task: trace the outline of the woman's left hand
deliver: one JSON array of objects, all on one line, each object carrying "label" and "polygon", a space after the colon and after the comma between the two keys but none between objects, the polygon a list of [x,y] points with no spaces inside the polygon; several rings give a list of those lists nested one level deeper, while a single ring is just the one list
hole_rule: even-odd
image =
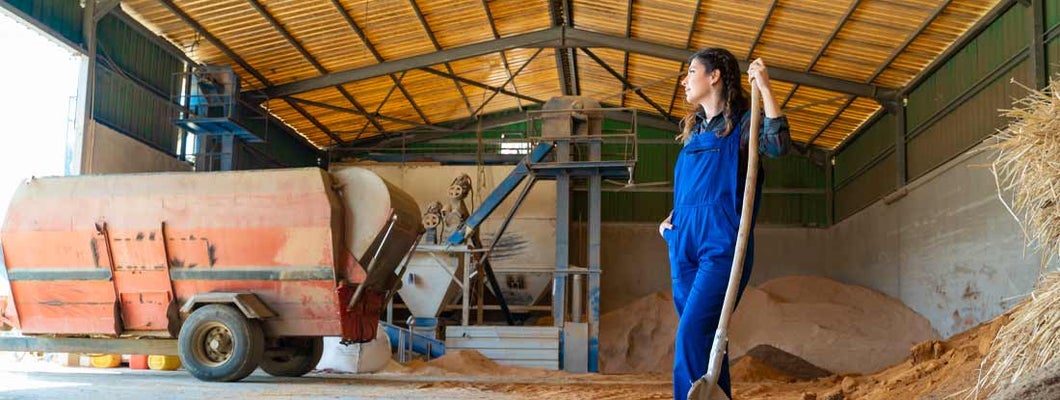
[{"label": "woman's left hand", "polygon": [[767,68],[762,58],[758,58],[749,64],[747,73],[750,83],[758,87],[761,93],[770,93],[770,82]]}]

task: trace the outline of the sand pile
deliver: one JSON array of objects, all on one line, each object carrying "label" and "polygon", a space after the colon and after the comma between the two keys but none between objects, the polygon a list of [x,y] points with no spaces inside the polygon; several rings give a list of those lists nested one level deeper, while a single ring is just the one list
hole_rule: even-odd
[{"label": "sand pile", "polygon": [[864,287],[840,283],[829,279],[816,277],[784,277],[769,281],[756,288],[747,288],[731,323],[730,342],[730,357],[736,359],[758,344],[768,344],[799,357],[817,366],[835,373],[870,373],[904,360],[913,344],[940,338],[928,321],[896,299]]},{"label": "sand pile", "polygon": [[806,382],[784,383],[763,381],[759,382],[734,381],[734,397],[749,400],[818,398],[881,400],[904,399],[966,399],[975,384],[980,364],[1001,326],[1007,322],[1007,315],[1003,316],[957,335],[945,342],[929,341],[914,346],[904,361],[871,375],[835,375]]},{"label": "sand pile", "polygon": [[[730,359],[738,358],[757,345],[769,345],[791,354],[823,369],[838,373],[869,373],[901,361],[914,344],[939,338],[929,322],[897,300],[870,289],[816,277],[785,277],[769,281],[756,288],[747,288],[730,325]],[[670,293],[660,292],[645,297],[601,317],[600,355],[602,373],[668,373],[672,369],[673,341],[677,321]]]},{"label": "sand pile", "polygon": [[459,350],[448,352],[443,356],[429,361],[414,360],[404,365],[393,362],[383,371],[394,373],[428,376],[500,376],[526,378],[535,377],[545,377],[564,376],[569,374],[562,371],[555,371],[538,368],[521,367],[501,365],[486,357],[476,350]]},{"label": "sand pile", "polygon": [[658,292],[638,299],[622,308],[602,315],[600,321],[599,353],[600,369],[601,373],[668,373],[672,372],[674,345],[673,340],[677,326],[677,319],[671,292]]},{"label": "sand pile", "polygon": [[798,357],[770,345],[758,345],[750,350],[743,356],[733,360],[732,371],[732,379],[747,382],[756,382],[766,380],[770,380],[786,382],[805,381],[829,376],[833,374]]}]

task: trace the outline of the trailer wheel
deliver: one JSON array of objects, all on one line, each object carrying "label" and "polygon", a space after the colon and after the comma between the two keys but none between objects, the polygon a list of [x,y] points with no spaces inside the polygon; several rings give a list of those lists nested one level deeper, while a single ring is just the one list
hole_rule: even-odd
[{"label": "trailer wheel", "polygon": [[278,347],[266,349],[260,365],[264,371],[274,376],[285,377],[300,377],[313,370],[320,361],[323,350],[323,339],[319,337],[287,337],[277,339]]},{"label": "trailer wheel", "polygon": [[218,304],[210,304],[202,307],[193,312],[183,324],[178,339],[178,352],[185,367],[192,375],[201,380],[228,382],[241,380],[254,371],[260,363],[264,349],[264,336],[260,324],[256,321],[247,319],[240,311],[228,305]]}]

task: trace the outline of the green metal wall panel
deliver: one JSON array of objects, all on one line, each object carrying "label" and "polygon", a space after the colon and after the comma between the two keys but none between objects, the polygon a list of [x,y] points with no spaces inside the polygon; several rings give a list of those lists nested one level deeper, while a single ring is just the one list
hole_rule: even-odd
[{"label": "green metal wall panel", "polygon": [[835,195],[835,206],[837,221],[852,215],[896,189],[895,174],[896,156],[892,153],[861,175],[844,186],[837,188]]},{"label": "green metal wall panel", "polygon": [[107,15],[98,22],[97,29],[97,51],[101,58],[114,62],[119,69],[167,96],[171,96],[180,92],[180,83],[173,74],[183,72],[183,61],[175,57],[149,39],[144,37],[135,29],[120,19],[111,15]]},{"label": "green metal wall panel", "polygon": [[1060,78],[1055,75],[1060,74],[1060,36],[1050,41],[1046,45],[1046,60],[1047,58],[1049,76],[1053,78]]},{"label": "green metal wall panel", "polygon": [[171,113],[172,103],[128,79],[106,68],[98,68],[96,76],[96,94],[94,98],[94,118],[98,121],[167,153],[173,155],[177,154],[178,130],[168,117]]},{"label": "green metal wall panel", "polygon": [[811,159],[790,152],[787,156],[776,158],[761,158],[766,178],[764,185],[767,188],[791,188],[824,189],[826,185],[823,167],[815,164]]},{"label": "green metal wall panel", "polygon": [[262,114],[255,113],[242,105],[236,108],[237,116],[234,120],[266,141],[262,143],[245,143],[244,145],[256,150],[248,153],[248,157],[262,157],[266,159],[255,161],[246,160],[242,164],[238,162],[234,165],[240,169],[253,169],[259,162],[267,165],[297,167],[318,165],[317,159],[323,156],[315,147],[310,147],[295,137],[296,133],[273,118],[266,119]]},{"label": "green metal wall panel", "polygon": [[83,43],[82,28],[81,22],[83,11],[77,0],[0,0],[5,2],[59,34],[71,42],[78,44]]},{"label": "green metal wall panel", "polygon": [[785,225],[827,227],[826,200],[825,194],[773,194],[767,193],[762,196],[757,219],[757,225]]},{"label": "green metal wall panel", "polygon": [[909,94],[907,110],[908,125],[911,131],[927,121],[977,82],[1027,46],[1029,42],[1026,24],[1028,7],[1012,7],[940,68]]},{"label": "green metal wall panel", "polygon": [[1014,79],[1025,84],[1032,83],[1031,64],[1027,59],[1015,66],[1010,72],[1001,76],[973,97],[921,133],[909,140],[907,153],[908,161],[908,176],[910,180],[921,176],[949,160],[973,147],[992,134],[1007,122],[999,110],[1011,108],[1013,99],[1025,96],[1026,92],[1023,88],[1009,81]]},{"label": "green metal wall panel", "polygon": [[841,184],[854,177],[882,154],[887,151],[893,150],[895,142],[895,119],[893,114],[885,114],[861,132],[835,156],[834,177],[836,183]]},{"label": "green metal wall panel", "polygon": [[1046,31],[1048,31],[1053,27],[1060,24],[1060,1],[1052,0],[1043,0],[1045,3]]}]

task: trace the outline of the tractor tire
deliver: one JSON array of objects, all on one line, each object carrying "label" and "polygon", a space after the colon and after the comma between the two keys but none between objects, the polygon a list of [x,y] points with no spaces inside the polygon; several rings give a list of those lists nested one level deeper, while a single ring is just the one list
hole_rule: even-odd
[{"label": "tractor tire", "polygon": [[259,366],[264,350],[264,334],[258,321],[248,319],[238,310],[230,305],[218,304],[211,304],[202,307],[193,312],[183,324],[178,339],[178,353],[185,368],[194,376],[202,381],[221,382],[239,381],[249,375]]},{"label": "tractor tire", "polygon": [[323,337],[285,337],[277,339],[279,346],[265,350],[260,366],[268,374],[279,377],[300,377],[313,370],[320,361],[323,351]]}]

